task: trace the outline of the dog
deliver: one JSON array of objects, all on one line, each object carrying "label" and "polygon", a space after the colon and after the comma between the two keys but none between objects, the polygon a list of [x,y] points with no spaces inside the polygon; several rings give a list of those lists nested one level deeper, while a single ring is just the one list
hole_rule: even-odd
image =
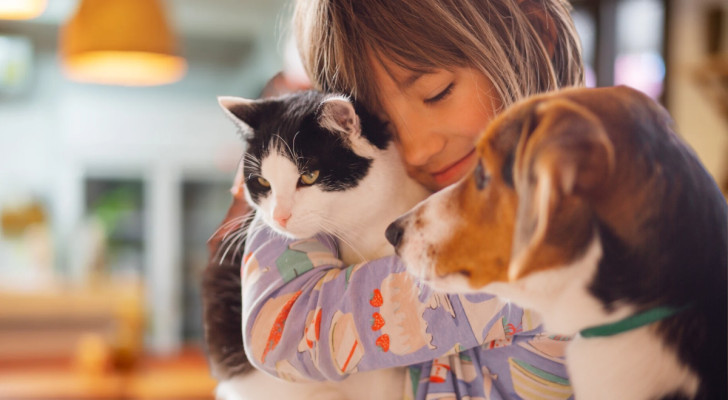
[{"label": "dog", "polygon": [[459,182],[431,196],[389,226],[386,235],[411,273],[436,289],[453,292],[484,291],[495,293],[540,313],[546,330],[574,336],[567,349],[566,362],[576,399],[727,399],[727,323],[728,219],[726,199],[691,149],[676,135],[669,113],[641,92],[625,87],[594,89],[570,89],[529,98],[507,109],[491,122],[475,145],[479,160],[476,168]]}]

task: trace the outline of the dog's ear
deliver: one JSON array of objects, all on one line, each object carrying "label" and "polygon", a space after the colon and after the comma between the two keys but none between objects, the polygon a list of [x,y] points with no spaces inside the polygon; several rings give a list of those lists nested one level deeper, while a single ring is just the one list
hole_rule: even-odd
[{"label": "dog's ear", "polygon": [[614,166],[613,147],[599,118],[587,109],[566,99],[543,100],[534,106],[529,120],[525,121],[516,153],[515,182],[519,200],[509,279],[516,280],[533,272],[565,264],[586,245],[591,237],[591,212],[588,201],[596,194],[612,173]]}]

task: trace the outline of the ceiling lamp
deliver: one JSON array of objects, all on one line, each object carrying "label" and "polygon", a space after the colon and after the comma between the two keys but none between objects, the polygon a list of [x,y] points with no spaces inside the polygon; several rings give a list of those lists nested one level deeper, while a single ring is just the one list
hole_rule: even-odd
[{"label": "ceiling lamp", "polygon": [[47,4],[47,0],[0,0],[0,19],[15,20],[22,20],[35,18],[44,12]]},{"label": "ceiling lamp", "polygon": [[83,0],[76,12],[60,31],[60,50],[64,74],[74,81],[90,83],[131,86],[148,86],[172,83],[181,79],[186,70],[186,61],[176,54],[177,48],[175,38],[167,22],[162,5],[158,0]]}]

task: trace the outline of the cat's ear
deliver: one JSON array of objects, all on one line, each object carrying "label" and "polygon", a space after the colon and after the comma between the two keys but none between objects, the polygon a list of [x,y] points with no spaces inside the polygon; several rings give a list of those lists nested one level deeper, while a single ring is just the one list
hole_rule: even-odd
[{"label": "cat's ear", "polygon": [[331,131],[340,132],[347,134],[349,141],[361,135],[361,125],[358,117],[352,103],[346,97],[338,95],[331,95],[321,102],[318,118],[320,126]]},{"label": "cat's ear", "polygon": [[242,131],[244,136],[252,134],[252,131],[258,128],[260,111],[261,105],[259,101],[237,97],[227,96],[218,96],[218,102],[223,110]]}]

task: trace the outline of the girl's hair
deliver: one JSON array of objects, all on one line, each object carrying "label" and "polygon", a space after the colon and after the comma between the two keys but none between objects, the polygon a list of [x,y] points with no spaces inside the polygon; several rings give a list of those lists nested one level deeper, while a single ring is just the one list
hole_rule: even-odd
[{"label": "girl's hair", "polygon": [[385,57],[401,67],[420,72],[443,68],[468,66],[480,71],[490,79],[504,107],[532,94],[583,84],[583,68],[579,39],[569,13],[567,0],[298,0],[294,14],[293,27],[303,64],[316,89],[343,92],[371,107],[378,106],[376,84],[371,66],[372,57]]}]

